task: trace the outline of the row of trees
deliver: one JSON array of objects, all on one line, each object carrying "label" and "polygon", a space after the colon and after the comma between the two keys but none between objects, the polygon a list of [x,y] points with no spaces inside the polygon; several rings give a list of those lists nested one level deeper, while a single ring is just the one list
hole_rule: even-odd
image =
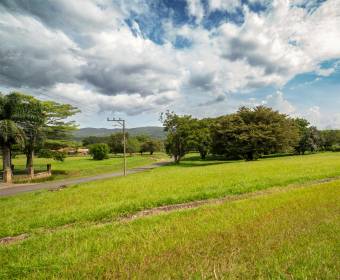
[{"label": "row of trees", "polygon": [[242,107],[235,113],[214,118],[198,119],[194,118],[190,115],[180,116],[172,112],[167,112],[161,115],[161,120],[167,135],[165,146],[167,153],[173,157],[175,162],[179,162],[184,155],[190,151],[198,151],[202,159],[206,158],[207,154],[219,155],[232,159],[239,159],[254,160],[264,155],[279,153],[293,152],[303,154],[307,151],[313,152],[321,149],[325,150],[329,150],[340,143],[340,135],[338,131],[319,131],[308,123],[305,119],[297,118],[294,119],[264,106],[259,106],[254,108],[250,108]]},{"label": "row of trees", "polygon": [[[162,150],[163,145],[162,141],[158,140],[159,139],[154,139],[147,135],[138,135],[133,137],[126,133],[126,138],[127,144],[126,149],[127,153],[140,153],[142,154],[147,152],[152,155],[154,152]],[[109,136],[98,137],[94,136],[87,137],[83,139],[83,145],[90,147],[94,144],[101,144],[103,143],[108,145],[110,152],[116,154],[123,153],[123,133],[120,132],[112,134]]]},{"label": "row of trees", "polygon": [[7,95],[0,94],[0,145],[2,153],[3,165],[3,169],[9,181],[12,179],[12,170],[11,172],[13,148],[25,153],[27,159],[26,163],[26,167],[29,174],[34,174],[33,162],[35,152],[42,148],[46,139],[52,139],[57,140],[62,139],[66,139],[70,136],[70,132],[77,128],[75,122],[66,120],[71,116],[80,111],[76,108],[67,104],[61,104],[51,101],[41,101],[33,97],[19,93],[14,92]]}]

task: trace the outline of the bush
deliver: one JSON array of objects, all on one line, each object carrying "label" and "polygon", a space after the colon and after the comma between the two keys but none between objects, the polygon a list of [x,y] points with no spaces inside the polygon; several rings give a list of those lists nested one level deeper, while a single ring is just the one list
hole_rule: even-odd
[{"label": "bush", "polygon": [[53,158],[54,160],[63,162],[64,161],[66,157],[66,153],[64,152],[54,151],[53,154]]},{"label": "bush", "polygon": [[97,143],[99,144],[94,144],[90,145],[90,153],[93,157],[94,160],[102,160],[108,158],[109,151],[109,147],[107,144],[103,143]]},{"label": "bush", "polygon": [[41,158],[53,158],[54,154],[54,152],[50,150],[46,149],[41,149],[38,153],[38,157]]},{"label": "bush", "polygon": [[334,145],[331,147],[331,151],[336,152],[340,152],[340,146],[338,145]]},{"label": "bush", "polygon": [[65,152],[49,150],[50,149],[41,149],[38,154],[38,157],[41,158],[52,158],[57,161],[64,161],[67,155]]}]

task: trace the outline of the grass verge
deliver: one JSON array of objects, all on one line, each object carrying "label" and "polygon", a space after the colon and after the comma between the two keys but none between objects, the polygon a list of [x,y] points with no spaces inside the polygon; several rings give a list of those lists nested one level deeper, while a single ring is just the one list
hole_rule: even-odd
[{"label": "grass verge", "polygon": [[[121,171],[123,166],[123,157],[119,155],[117,156],[112,156],[108,159],[99,161],[98,160],[94,160],[90,157],[67,157],[64,162],[56,161],[52,159],[35,158],[34,164],[36,172],[46,171],[46,165],[51,162],[52,166],[52,176],[45,179],[33,180],[33,182],[38,182],[63,179],[84,177],[106,173]],[[139,155],[127,156],[127,167],[132,168],[140,166],[147,165],[162,159],[167,159],[166,155],[161,153],[157,153],[153,155],[145,155],[141,156]],[[25,174],[25,170],[26,158],[23,156],[17,156],[13,161],[15,168],[15,174],[19,174],[21,175]],[[14,177],[15,183],[23,183],[28,181],[26,180],[19,180]],[[0,170],[2,167],[2,162],[0,162]]]},{"label": "grass verge", "polygon": [[160,206],[221,197],[238,194],[248,193],[273,187],[284,187],[290,184],[298,184],[319,179],[340,176],[340,155],[336,153],[314,154],[305,157],[299,156],[261,160],[256,162],[185,161],[180,165],[176,165],[161,167],[151,171],[122,177],[88,183],[66,188],[57,192],[40,191],[32,193],[23,194],[12,197],[0,197],[0,207],[2,211],[0,218],[0,237],[17,235],[32,232],[38,229],[48,229],[72,223],[78,223],[102,221],[115,219],[142,210]]},{"label": "grass verge", "polygon": [[264,195],[264,196],[177,212],[139,219],[129,223],[114,223],[102,225],[81,225],[52,232],[47,231],[32,234],[30,238],[19,243],[0,247],[0,278],[45,279],[195,279],[338,279],[340,263],[339,256],[340,232],[340,180],[297,189]]}]

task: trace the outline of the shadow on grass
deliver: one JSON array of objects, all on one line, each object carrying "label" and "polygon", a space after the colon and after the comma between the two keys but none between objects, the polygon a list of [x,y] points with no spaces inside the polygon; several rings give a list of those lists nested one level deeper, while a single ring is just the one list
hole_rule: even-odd
[{"label": "shadow on grass", "polygon": [[183,167],[200,167],[216,165],[231,163],[239,161],[240,160],[228,160],[222,157],[216,156],[207,156],[205,160],[203,160],[198,156],[194,155],[190,156],[190,155],[181,160],[179,164],[173,163],[170,164],[170,166]]},{"label": "shadow on grass", "polygon": [[[185,157],[185,158],[181,160],[179,164],[173,163],[170,164],[170,166],[183,167],[202,167],[207,166],[224,164],[229,163],[244,162],[247,160],[243,159],[226,159],[225,157],[221,156],[211,155],[207,156],[205,160],[203,160],[197,155],[189,155]],[[290,157],[297,156],[296,154],[290,153],[280,153],[278,154],[264,155],[258,159],[259,160],[264,160],[268,159],[286,157]],[[302,156],[312,155],[316,153],[307,153],[309,154],[301,155]],[[250,162],[256,162],[258,160],[252,160],[254,161],[247,161]]]}]

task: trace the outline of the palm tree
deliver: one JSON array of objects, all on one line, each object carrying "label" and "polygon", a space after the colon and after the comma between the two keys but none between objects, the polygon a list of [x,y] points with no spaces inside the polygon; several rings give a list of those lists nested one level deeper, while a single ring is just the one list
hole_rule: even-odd
[{"label": "palm tree", "polygon": [[0,143],[3,153],[3,169],[10,168],[11,166],[11,146],[14,144],[20,143],[23,139],[23,132],[21,128],[17,126],[17,125],[14,121],[6,119],[2,120],[0,120]]},{"label": "palm tree", "polygon": [[18,118],[18,112],[17,107],[19,99],[17,94],[3,95],[0,94],[0,145],[2,150],[3,160],[4,182],[11,182],[12,177],[11,164],[11,148],[13,144],[21,143],[24,138],[23,130],[17,125],[16,121]]}]

